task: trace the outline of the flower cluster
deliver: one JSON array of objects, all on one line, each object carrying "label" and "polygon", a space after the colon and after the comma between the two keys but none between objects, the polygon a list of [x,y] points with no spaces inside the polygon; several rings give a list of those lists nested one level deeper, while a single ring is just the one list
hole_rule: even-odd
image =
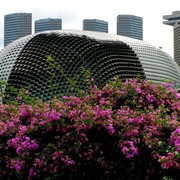
[{"label": "flower cluster", "polygon": [[[173,178],[180,176],[180,124],[179,120],[180,116],[180,94],[175,91],[170,83],[154,84],[148,81],[142,81],[135,79],[127,80],[123,82],[118,79],[116,79],[106,84],[101,90],[96,86],[91,87],[90,91],[76,96],[63,96],[60,100],[56,99],[46,102],[40,100],[35,103],[28,104],[23,102],[23,98],[18,95],[17,102],[20,98],[22,103],[0,104],[0,111],[0,179],[38,179],[56,179],[60,178],[65,179],[99,179],[97,178],[106,179],[113,177],[117,179],[151,179],[154,177],[161,179],[166,176]],[[26,91],[26,97],[30,91]]]}]

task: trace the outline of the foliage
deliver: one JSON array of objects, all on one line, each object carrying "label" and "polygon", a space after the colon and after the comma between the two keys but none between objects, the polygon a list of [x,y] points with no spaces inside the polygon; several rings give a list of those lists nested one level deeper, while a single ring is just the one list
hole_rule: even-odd
[{"label": "foliage", "polygon": [[[57,77],[57,74],[62,76],[69,85],[69,86],[67,89],[65,94],[72,95],[72,94],[76,95],[81,94],[83,90],[87,93],[89,92],[89,89],[90,85],[93,85],[95,79],[91,78],[92,76],[91,72],[89,71],[84,67],[80,67],[77,73],[78,74],[74,74],[74,77],[69,77],[69,76],[65,71],[63,67],[56,61],[56,59],[49,55],[46,57],[46,61],[48,65],[48,70],[47,72],[49,76],[49,78],[48,82],[50,83],[49,87],[52,91],[55,90],[58,85],[57,83],[53,83],[55,78]],[[62,93],[56,95],[59,99],[62,95]],[[78,82],[81,82],[79,85]]]},{"label": "foliage", "polygon": [[17,96],[16,103],[0,104],[0,179],[69,179],[118,179],[122,180],[161,179],[177,179],[180,175],[180,124],[179,120],[180,116],[180,95],[172,87],[169,83],[155,84],[149,81],[142,81],[134,79],[123,82],[117,78],[105,85],[102,89],[92,86],[88,94],[81,91],[77,96],[63,96],[61,100],[55,98],[47,102],[43,102],[39,99],[33,100],[29,97],[27,89],[22,91]]}]

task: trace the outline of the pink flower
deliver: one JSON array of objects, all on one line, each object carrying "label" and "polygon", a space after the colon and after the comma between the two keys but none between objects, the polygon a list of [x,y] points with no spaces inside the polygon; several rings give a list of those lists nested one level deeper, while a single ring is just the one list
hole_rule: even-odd
[{"label": "pink flower", "polygon": [[122,151],[122,152],[125,156],[128,152],[130,150],[125,146],[123,146]]},{"label": "pink flower", "polygon": [[136,90],[139,94],[140,93],[142,92],[140,88],[138,87],[137,86]]},{"label": "pink flower", "polygon": [[39,147],[37,143],[34,141],[30,142],[33,144],[30,145],[30,149],[35,150]]},{"label": "pink flower", "polygon": [[17,171],[21,170],[21,168],[20,164],[15,164],[15,170]]},{"label": "pink flower", "polygon": [[75,115],[76,111],[74,108],[71,112],[70,111],[69,117],[73,117]]},{"label": "pink flower", "polygon": [[29,90],[27,90],[26,89],[25,94],[29,94]]},{"label": "pink flower", "polygon": [[68,160],[67,162],[66,160],[66,164],[69,165],[67,166],[72,165],[76,163],[72,160]]},{"label": "pink flower", "polygon": [[34,175],[35,177],[36,173],[33,167],[29,169],[29,176],[33,177]]},{"label": "pink flower", "polygon": [[148,94],[146,97],[148,102],[150,103],[154,101],[153,99],[153,95]]},{"label": "pink flower", "polygon": [[115,130],[111,122],[108,127],[108,131],[110,135],[113,135],[115,132]]},{"label": "pink flower", "polygon": [[17,170],[15,171],[19,171],[24,167],[25,161],[22,161],[18,159],[13,159],[9,162],[11,163],[11,168]]},{"label": "pink flower", "polygon": [[121,143],[120,146],[121,148],[122,146],[122,152],[126,157],[126,158],[130,159],[133,158],[133,157],[138,155],[138,149],[135,147],[133,142],[131,141],[125,141]]},{"label": "pink flower", "polygon": [[16,153],[19,154],[21,153],[21,148],[19,147],[16,149]]}]

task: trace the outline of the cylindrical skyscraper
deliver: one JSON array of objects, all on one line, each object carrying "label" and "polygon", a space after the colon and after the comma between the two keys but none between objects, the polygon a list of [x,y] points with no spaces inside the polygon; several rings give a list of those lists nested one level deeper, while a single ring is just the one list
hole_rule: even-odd
[{"label": "cylindrical skyscraper", "polygon": [[174,58],[180,68],[180,11],[175,11],[171,13],[173,14],[171,15],[167,15],[163,16],[163,20],[164,19],[168,21],[163,21],[163,24],[169,25],[173,26],[174,30]]}]

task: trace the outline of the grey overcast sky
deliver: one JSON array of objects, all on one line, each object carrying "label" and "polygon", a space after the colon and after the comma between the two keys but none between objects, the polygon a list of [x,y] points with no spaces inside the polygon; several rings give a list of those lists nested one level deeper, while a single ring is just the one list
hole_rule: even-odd
[{"label": "grey overcast sky", "polygon": [[173,56],[173,27],[169,26],[163,24],[163,20],[162,16],[170,14],[174,11],[180,10],[180,0],[0,0],[0,49],[3,48],[4,28],[4,15],[17,12],[23,12],[32,13],[33,23],[33,34],[34,32],[34,21],[39,19],[46,18],[62,18],[62,29],[75,29],[82,30],[82,21],[87,18],[92,19],[99,19],[103,20],[108,21],[109,25],[109,34],[116,34],[116,21],[117,15],[122,14],[130,14],[139,16],[143,18],[143,31],[144,41],[148,42],[156,46],[162,47],[163,50],[172,56]]}]

